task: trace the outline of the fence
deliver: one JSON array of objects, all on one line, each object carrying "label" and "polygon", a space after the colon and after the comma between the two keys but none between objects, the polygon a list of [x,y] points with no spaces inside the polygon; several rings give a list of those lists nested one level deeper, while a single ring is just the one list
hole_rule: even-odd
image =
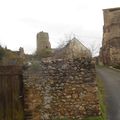
[{"label": "fence", "polygon": [[22,70],[20,66],[0,66],[0,120],[22,120],[24,119],[23,104],[24,103],[23,100],[23,87],[22,74]]}]

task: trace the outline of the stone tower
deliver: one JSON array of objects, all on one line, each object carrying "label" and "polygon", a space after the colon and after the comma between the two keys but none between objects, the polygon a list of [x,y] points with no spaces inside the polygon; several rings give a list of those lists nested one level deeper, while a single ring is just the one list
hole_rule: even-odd
[{"label": "stone tower", "polygon": [[20,58],[24,58],[25,57],[24,48],[20,47],[19,49],[19,53],[18,51]]},{"label": "stone tower", "polygon": [[49,50],[51,49],[51,45],[49,41],[49,37],[48,33],[41,31],[43,32],[39,32],[37,35],[37,54],[39,55],[43,53],[44,51]]},{"label": "stone tower", "polygon": [[120,8],[112,8],[108,9],[105,9],[103,10],[104,20],[103,32],[103,36],[102,47],[100,53],[101,53],[100,55],[104,64],[109,65],[114,65],[112,66],[120,65]]}]

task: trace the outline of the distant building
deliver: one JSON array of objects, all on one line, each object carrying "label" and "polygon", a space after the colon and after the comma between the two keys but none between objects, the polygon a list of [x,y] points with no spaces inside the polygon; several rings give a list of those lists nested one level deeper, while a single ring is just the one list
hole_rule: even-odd
[{"label": "distant building", "polygon": [[0,62],[0,65],[22,65],[25,60],[25,55],[24,50],[21,46],[19,49],[19,51],[13,51],[9,49],[8,50],[6,46],[5,48],[2,48],[4,54],[3,55]]},{"label": "distant building", "polygon": [[48,33],[41,31],[43,32],[39,32],[37,35],[37,48],[36,53],[39,59],[40,58],[45,58],[47,57],[56,58],[60,59],[59,58],[67,59],[78,58],[91,58],[92,55],[90,50],[86,47],[77,39],[75,37],[71,40],[70,40],[66,46],[62,48],[53,49],[52,50],[51,45],[49,41],[49,37]]},{"label": "distant building", "polygon": [[43,53],[45,51],[51,49],[51,45],[49,41],[49,37],[48,33],[41,31],[43,32],[39,32],[37,35],[37,52],[36,50],[37,55],[39,55]]},{"label": "distant building", "polygon": [[63,48],[56,52],[55,57],[58,58],[68,59],[79,58],[91,58],[92,56],[91,51],[86,47],[77,39],[74,37],[73,39],[69,41],[67,45]]},{"label": "distant building", "polygon": [[24,48],[20,47],[18,53],[18,55],[22,58],[24,58],[25,57]]},{"label": "distant building", "polygon": [[110,65],[117,66],[119,65],[120,67],[120,8],[111,8],[109,9],[105,9],[103,10],[104,18],[103,34],[102,48],[101,49],[100,54],[100,58],[105,65]]}]

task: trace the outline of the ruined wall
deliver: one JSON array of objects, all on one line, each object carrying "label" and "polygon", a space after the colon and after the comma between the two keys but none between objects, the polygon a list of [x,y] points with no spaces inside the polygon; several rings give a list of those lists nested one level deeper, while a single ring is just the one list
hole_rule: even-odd
[{"label": "ruined wall", "polygon": [[94,64],[92,64],[90,60],[78,60],[80,59],[66,60],[59,59],[57,60],[47,61],[43,61],[36,65],[31,66],[29,69],[24,72],[24,88],[25,94],[24,98],[25,104],[25,116],[26,120],[54,120],[58,118],[68,118],[70,119],[75,118],[80,119],[86,116],[95,116],[99,114],[99,102],[97,96],[97,89],[95,72],[95,68]]},{"label": "ruined wall", "polygon": [[103,35],[103,40],[102,47],[101,51],[102,49],[101,55],[103,59],[102,59],[104,64],[108,65],[119,66],[120,66],[120,8],[110,8],[112,9],[107,9],[103,10],[104,14],[104,20]]}]

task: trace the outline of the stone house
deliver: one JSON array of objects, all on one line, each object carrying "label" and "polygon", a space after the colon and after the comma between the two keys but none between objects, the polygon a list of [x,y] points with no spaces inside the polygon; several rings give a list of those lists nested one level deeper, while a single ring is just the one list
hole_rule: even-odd
[{"label": "stone house", "polygon": [[92,56],[92,54],[90,50],[82,44],[79,40],[74,37],[74,38],[67,43],[67,45],[58,51],[56,52],[55,57],[56,58],[70,59],[75,58],[80,58],[78,59],[85,58],[91,58]]}]

